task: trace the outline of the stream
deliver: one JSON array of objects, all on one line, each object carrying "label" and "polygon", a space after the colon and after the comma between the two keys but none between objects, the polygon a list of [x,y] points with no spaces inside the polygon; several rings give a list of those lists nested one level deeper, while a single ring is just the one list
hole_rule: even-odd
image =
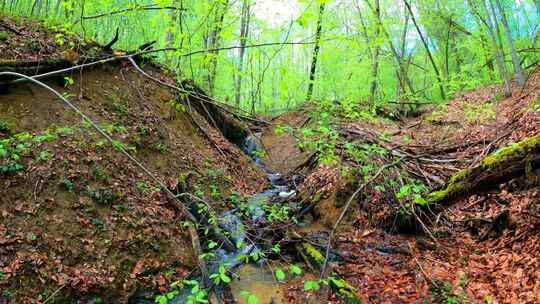
[{"label": "stream", "polygon": [[[215,250],[215,258],[207,261],[208,270],[209,274],[218,273],[220,265],[227,265],[227,269],[233,273],[232,282],[227,285],[229,291],[221,285],[213,284],[212,288],[219,301],[230,300],[230,293],[227,297],[227,291],[231,293],[235,301],[242,299],[242,292],[247,291],[258,298],[260,304],[273,303],[281,303],[279,294],[284,290],[285,286],[276,282],[272,271],[268,265],[268,261],[263,257],[254,262],[244,263],[242,257],[258,254],[261,250],[258,246],[249,240],[244,223],[238,214],[239,208],[222,212],[218,217],[219,227],[228,233],[233,244],[246,244],[240,248],[230,251],[223,248]],[[282,174],[269,171],[257,152],[262,150],[257,139],[261,134],[247,136],[241,147],[242,151],[251,158],[254,162],[266,175],[271,187],[264,191],[253,195],[246,201],[252,226],[266,220],[266,211],[261,207],[269,202],[280,199],[285,200],[294,196],[297,191],[289,189]],[[191,293],[191,287],[187,287],[168,303],[177,304],[185,304]]]}]

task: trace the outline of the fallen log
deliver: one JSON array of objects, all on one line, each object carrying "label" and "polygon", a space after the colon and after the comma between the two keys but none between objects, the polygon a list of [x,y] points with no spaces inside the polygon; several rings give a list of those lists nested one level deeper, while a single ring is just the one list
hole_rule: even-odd
[{"label": "fallen log", "polygon": [[540,134],[512,144],[502,148],[481,160],[476,166],[461,171],[452,176],[450,180],[444,188],[440,190],[432,192],[426,197],[427,205],[447,205],[458,199],[474,193],[483,192],[497,187],[501,184],[511,181],[513,179],[527,174],[533,170],[540,168]]}]

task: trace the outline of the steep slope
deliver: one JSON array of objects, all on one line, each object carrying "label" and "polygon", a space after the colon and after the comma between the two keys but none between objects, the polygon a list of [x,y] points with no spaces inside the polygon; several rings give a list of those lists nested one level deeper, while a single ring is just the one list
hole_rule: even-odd
[{"label": "steep slope", "polygon": [[[50,92],[27,82],[6,86],[7,93],[0,95],[0,220],[0,302],[37,303],[45,301],[63,303],[76,299],[87,301],[98,299],[125,302],[134,291],[163,287],[173,280],[187,276],[197,265],[190,239],[182,225],[184,220],[161,189],[117,148],[122,147],[137,158],[159,179],[175,191],[199,191],[210,196],[211,189],[225,193],[231,189],[251,194],[265,185],[265,178],[240,151],[200,116],[180,103],[175,93],[139,73],[127,61],[77,71],[46,82],[67,97],[115,140],[113,146]],[[16,64],[20,58],[32,59],[26,66],[58,59],[71,66],[88,53],[90,43],[86,44],[68,33],[62,33],[63,42],[52,39],[58,32],[26,20],[13,21],[5,18],[1,21],[11,29],[0,43],[1,56],[2,70],[17,70]],[[175,83],[153,64],[144,64],[145,71],[166,82]]]}]

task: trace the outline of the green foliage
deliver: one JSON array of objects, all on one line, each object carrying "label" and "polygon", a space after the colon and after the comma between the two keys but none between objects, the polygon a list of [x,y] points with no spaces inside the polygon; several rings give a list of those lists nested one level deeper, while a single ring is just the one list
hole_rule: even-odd
[{"label": "green foliage", "polygon": [[224,265],[220,265],[218,269],[218,273],[211,274],[208,278],[212,279],[215,284],[218,285],[221,283],[227,284],[231,282],[231,278],[227,275],[227,271]]},{"label": "green foliage", "polygon": [[304,283],[304,290],[307,291],[316,291],[320,289],[320,284],[318,281],[306,280]]},{"label": "green foliage", "polygon": [[464,106],[465,115],[465,119],[469,122],[476,122],[481,123],[490,120],[494,120],[496,117],[496,113],[494,109],[495,104],[491,103],[474,104],[466,103]]},{"label": "green foliage", "polygon": [[90,186],[86,186],[86,194],[99,204],[105,205],[109,205],[118,200],[118,195],[110,188],[100,188],[96,190],[92,190]]},{"label": "green foliage", "polygon": [[302,269],[298,266],[293,264],[289,266],[289,271],[292,275],[299,276],[302,274]]},{"label": "green foliage", "polygon": [[42,161],[45,162],[51,159],[52,158],[52,154],[47,150],[40,152],[37,158],[38,161]]},{"label": "green foliage", "polygon": [[65,179],[61,181],[60,185],[66,190],[71,193],[74,193],[76,189],[74,184],[71,180],[67,179]]},{"label": "green foliage", "polygon": [[241,290],[240,295],[245,298],[245,304],[258,304],[259,302],[258,298],[253,294],[247,291],[242,291]]},{"label": "green foliage", "polygon": [[0,165],[0,174],[4,174],[15,173],[23,171],[25,168],[26,167],[18,163],[11,162],[6,164]]},{"label": "green foliage", "polygon": [[136,186],[139,192],[140,192],[143,194],[157,193],[161,191],[162,190],[158,187],[154,186],[150,183],[146,181],[140,181],[139,183],[138,181]]},{"label": "green foliage", "polygon": [[286,275],[284,271],[282,269],[278,268],[275,272],[275,276],[278,281],[284,281],[286,279]]},{"label": "green foliage", "polygon": [[12,132],[13,127],[12,124],[2,119],[0,119],[0,135],[10,135]]}]

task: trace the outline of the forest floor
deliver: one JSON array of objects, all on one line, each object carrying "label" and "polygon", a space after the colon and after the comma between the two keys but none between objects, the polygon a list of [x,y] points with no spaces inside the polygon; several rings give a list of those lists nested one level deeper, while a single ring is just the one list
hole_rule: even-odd
[{"label": "forest floor", "polygon": [[[189,277],[197,263],[187,232],[181,225],[183,218],[157,186],[113,146],[109,145],[50,93],[27,83],[7,87],[0,100],[0,165],[0,303],[65,303],[77,298],[86,303],[126,301],[137,290],[156,289],[164,293],[172,282]],[[355,288],[366,303],[540,303],[540,185],[538,175],[532,174],[489,191],[461,199],[446,208],[425,232],[398,233],[386,220],[394,202],[373,187],[365,188],[365,195],[355,201],[336,237],[334,248],[342,258],[341,262],[329,264],[331,269]],[[232,203],[226,199],[233,190],[248,196],[267,187],[265,176],[241,151],[197,112],[173,109],[177,96],[138,72],[127,62],[118,62],[47,81],[117,140],[117,144],[134,153],[170,189],[180,192],[188,188],[209,197],[218,196],[216,208],[228,210]],[[455,173],[501,147],[540,133],[540,74],[532,74],[525,89],[515,88],[513,96],[503,99],[498,88],[488,87],[462,94],[443,106],[427,108],[421,116],[398,120],[378,119],[341,119],[338,128],[353,134],[385,134],[392,149],[425,155],[444,155],[444,162],[408,163],[410,171],[424,177],[431,188],[438,188]],[[261,143],[266,152],[265,162],[269,169],[288,175],[304,175],[305,179],[298,187],[300,197],[317,199],[318,203],[309,215],[311,225],[293,230],[306,240],[325,240],[351,193],[351,183],[340,173],[354,161],[345,160],[337,166],[312,166],[313,154],[299,149],[297,138],[291,134],[276,132],[275,124],[299,128],[308,123],[309,110],[285,114],[270,119],[273,125],[262,129]],[[15,60],[32,70],[35,62],[84,62],[102,54],[99,46],[84,42],[61,29],[49,29],[28,21],[3,18],[0,22],[0,54],[0,67],[11,66]],[[303,288],[304,279],[316,277],[313,273],[284,285],[285,292],[275,303],[338,303],[342,301],[327,290],[306,293]],[[164,71],[150,63],[143,68],[165,83],[175,83]],[[503,223],[499,222],[502,214],[506,215]]]},{"label": "forest floor", "polygon": [[[334,266],[336,271],[357,289],[367,303],[538,303],[540,299],[540,182],[537,173],[499,186],[486,193],[474,195],[458,200],[445,210],[430,229],[436,240],[427,235],[390,233],[378,227],[389,211],[383,207],[389,203],[384,195],[375,193],[365,205],[350,213],[349,224],[339,233],[336,247],[347,257],[345,262]],[[525,89],[514,87],[514,95],[503,99],[499,88],[492,86],[462,94],[444,106],[428,108],[422,116],[397,121],[379,120],[374,122],[344,123],[360,129],[389,134],[395,147],[420,148],[424,151],[447,150],[446,157],[477,160],[503,146],[540,134],[540,73],[531,76]],[[467,163],[443,164],[427,169],[425,174],[438,175],[443,181],[459,170],[467,167]],[[319,220],[329,226],[336,221],[337,213],[323,203],[320,208]],[[320,176],[325,178],[310,178],[319,183],[314,187],[323,189],[330,179],[332,169],[323,168],[310,174],[315,177]],[[290,288],[291,302],[302,303],[307,299],[302,290],[302,285]],[[339,206],[343,199],[333,198],[332,203]],[[501,214],[509,215],[503,222],[497,222]],[[316,235],[320,232],[310,232],[305,236]],[[325,295],[330,302],[333,296]]]}]

